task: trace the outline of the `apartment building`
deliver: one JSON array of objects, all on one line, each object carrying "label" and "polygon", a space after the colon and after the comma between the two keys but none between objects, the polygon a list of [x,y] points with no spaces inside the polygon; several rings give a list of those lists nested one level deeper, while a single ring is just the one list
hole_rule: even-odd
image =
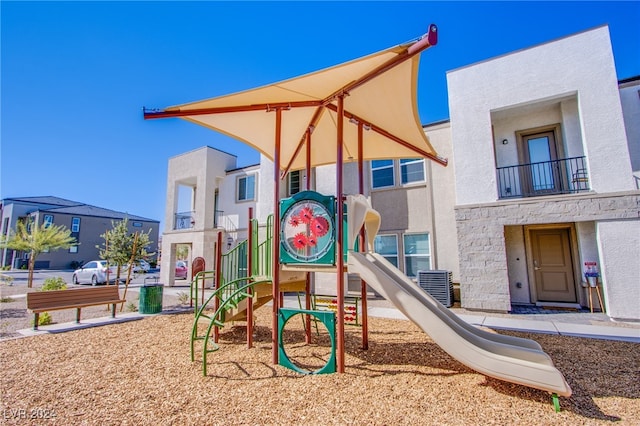
[{"label": "apartment building", "polygon": [[[147,248],[147,252],[156,253],[159,233],[159,221],[53,196],[37,196],[35,197],[19,197],[3,199],[0,208],[0,215],[2,219],[0,232],[6,236],[11,230],[15,230],[17,222],[29,219],[39,226],[45,223],[64,226],[71,231],[71,235],[75,238],[78,244],[66,250],[58,250],[42,253],[36,258],[35,269],[69,269],[75,264],[80,264],[92,260],[99,259],[99,250],[96,246],[104,245],[104,240],[101,236],[108,230],[112,228],[112,223],[128,218],[130,232],[140,232],[149,233],[152,246]],[[29,253],[15,251],[6,248],[0,250],[0,266],[11,266],[15,268],[26,267]]]},{"label": "apartment building", "polygon": [[[450,161],[448,168],[417,158],[375,161],[365,164],[365,193],[383,220],[374,248],[410,277],[415,277],[418,270],[437,269],[451,271],[454,282],[460,285],[461,306],[471,309],[508,312],[515,303],[572,308],[589,305],[584,273],[585,264],[597,268],[604,296],[604,311],[614,319],[640,320],[640,144],[640,77],[618,81],[607,26],[603,26],[564,38],[447,72],[450,120],[423,126],[435,150]],[[260,164],[237,169],[237,158],[207,146],[169,159],[166,222],[163,243],[163,281],[171,283],[176,243],[191,246],[191,257],[203,257],[208,266],[213,266],[215,241],[222,232],[225,250],[245,238],[249,207],[262,224],[273,210],[273,163],[261,156]],[[310,177],[299,171],[289,173],[279,195],[283,199],[304,188],[309,178],[312,190],[335,196],[335,165],[314,168]],[[344,165],[344,194],[359,193],[356,164]],[[187,215],[177,210],[180,187],[190,194],[191,208]],[[316,281],[316,289],[332,287],[320,276]]]}]

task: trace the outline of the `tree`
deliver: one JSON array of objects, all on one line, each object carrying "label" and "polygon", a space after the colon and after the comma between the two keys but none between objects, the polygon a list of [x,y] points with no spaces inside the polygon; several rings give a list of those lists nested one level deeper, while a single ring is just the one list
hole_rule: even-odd
[{"label": "tree", "polygon": [[189,252],[189,246],[185,244],[178,244],[176,250],[176,256],[178,260],[186,260]]},{"label": "tree", "polygon": [[73,246],[77,245],[76,239],[71,236],[71,231],[62,225],[57,226],[49,223],[44,223],[39,227],[35,225],[33,218],[26,221],[19,221],[17,222],[15,231],[11,231],[8,236],[0,236],[0,247],[12,249],[18,251],[29,252],[28,273],[28,288],[31,288],[33,283],[33,272],[36,258],[44,251],[53,251],[59,249],[67,249]]},{"label": "tree", "polygon": [[117,273],[116,282],[120,280],[121,267],[127,264],[131,267],[136,262],[146,258],[154,254],[146,251],[146,248],[151,244],[150,235],[151,230],[146,233],[142,232],[130,233],[128,226],[128,217],[118,222],[112,221],[112,229],[108,230],[100,236],[106,241],[100,246],[95,246],[100,250],[99,254],[101,258],[106,260],[110,264],[117,265]]}]

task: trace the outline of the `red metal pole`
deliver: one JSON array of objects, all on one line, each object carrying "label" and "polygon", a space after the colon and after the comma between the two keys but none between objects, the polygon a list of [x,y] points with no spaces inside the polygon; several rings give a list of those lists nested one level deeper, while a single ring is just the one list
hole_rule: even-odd
[{"label": "red metal pole", "polygon": [[312,133],[310,128],[308,128],[306,134],[306,186],[306,190],[311,190],[311,135]]},{"label": "red metal pole", "polygon": [[337,269],[337,302],[336,353],[337,373],[344,373],[345,369],[344,318],[344,264],[343,241],[344,228],[343,224],[344,202],[342,197],[343,191],[343,141],[344,119],[343,113],[344,109],[344,93],[338,96],[338,116],[337,129],[336,175],[337,223],[336,241]]},{"label": "red metal pole", "polygon": [[[222,252],[221,254],[222,246],[222,232],[218,232],[217,246],[216,253],[216,257],[215,276],[214,291],[216,291],[220,288],[221,284],[221,260]],[[214,297],[214,312],[217,312],[220,306],[220,302],[218,297]],[[218,327],[214,327],[214,342],[218,344],[219,338],[219,331]]]},{"label": "red metal pole", "polygon": [[[311,190],[311,130],[309,127],[306,132],[306,190]],[[310,311],[311,307],[311,272],[306,272],[305,295],[305,309]],[[305,319],[306,344],[311,344],[311,316],[306,314]]]},{"label": "red metal pole", "polygon": [[278,316],[280,304],[279,273],[279,257],[280,235],[280,208],[279,204],[280,192],[280,172],[281,160],[280,156],[281,142],[281,131],[282,111],[279,107],[276,111],[275,142],[274,163],[274,228],[272,241],[273,247],[272,252],[273,256],[272,261],[272,277],[273,281],[272,290],[272,303],[273,307],[272,314],[272,356],[273,364],[278,364],[278,345],[279,341],[278,336]]},{"label": "red metal pole", "polygon": [[[361,298],[362,320],[362,348],[367,351],[368,348],[368,321],[367,286],[366,282],[361,279]],[[363,143],[363,123],[359,121],[358,126],[358,168],[359,192],[362,196],[364,193]],[[359,236],[359,245],[361,253],[365,251],[365,237],[364,228],[361,228]]]},{"label": "red metal pole", "polygon": [[[248,282],[254,281],[252,278],[253,274],[253,243],[254,245],[253,236],[253,225],[252,221],[253,217],[253,208],[249,206],[248,217],[248,234],[247,243],[248,247],[247,252],[247,270]],[[252,340],[253,332],[253,305],[252,288],[247,288],[247,295],[248,293],[246,308],[247,324],[246,328],[247,336],[246,335],[248,349],[252,348],[253,338]]]}]

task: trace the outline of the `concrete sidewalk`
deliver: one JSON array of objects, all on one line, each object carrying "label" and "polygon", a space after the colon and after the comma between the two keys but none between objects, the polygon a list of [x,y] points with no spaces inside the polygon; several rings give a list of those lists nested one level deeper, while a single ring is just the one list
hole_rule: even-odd
[{"label": "concrete sidewalk", "polygon": [[[527,315],[476,313],[470,314],[464,310],[450,309],[462,319],[470,324],[497,330],[507,330],[609,340],[613,340],[640,343],[640,323],[618,323],[608,320],[605,314],[576,313]],[[30,336],[48,333],[57,333],[85,328],[141,319],[150,315],[136,312],[119,314],[116,318],[106,317],[82,320],[79,325],[74,322],[48,325],[39,327],[39,330],[25,329],[17,331],[24,336]],[[403,320],[408,320],[399,310],[395,308],[387,301],[378,299],[374,301],[369,301],[367,310],[370,317],[376,317]],[[164,287],[164,295],[171,295],[175,296],[182,292],[188,293],[189,287]],[[286,296],[284,306],[291,308],[299,308],[297,296]],[[193,308],[186,307],[181,309],[171,310],[164,310],[157,315],[192,311]],[[140,291],[135,287],[130,287],[130,291]]]},{"label": "concrete sidewalk", "polygon": [[[547,320],[539,319],[534,320],[521,318],[514,314],[508,317],[484,315],[457,314],[461,319],[470,324],[497,330],[507,330],[536,333],[553,334],[567,336],[623,341],[640,343],[640,325],[618,326],[614,324],[607,326],[587,324],[576,322],[559,321],[554,319]],[[394,308],[380,307],[368,308],[368,312],[371,317],[378,317],[408,320],[401,312]]]}]

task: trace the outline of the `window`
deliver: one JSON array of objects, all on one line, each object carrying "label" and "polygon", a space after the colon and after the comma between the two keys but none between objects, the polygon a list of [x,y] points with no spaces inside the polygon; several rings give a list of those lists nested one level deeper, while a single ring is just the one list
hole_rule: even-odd
[{"label": "window", "polygon": [[71,232],[75,232],[76,233],[80,231],[80,218],[78,217],[73,217],[72,220],[71,228]]},{"label": "window", "polygon": [[399,160],[399,164],[394,160],[375,160],[371,161],[372,184],[372,189],[381,188],[392,187],[396,185],[396,167],[399,166],[400,176],[400,184],[402,185],[425,181],[424,159],[403,159]]},{"label": "window", "polygon": [[134,222],[136,221],[132,222],[132,226],[135,227],[141,227],[143,226],[141,222]]},{"label": "window", "polygon": [[401,183],[404,184],[416,182],[420,182],[424,181],[424,159],[401,159],[400,162],[401,179]]},{"label": "window", "polygon": [[383,256],[384,258],[398,268],[398,258],[397,235],[379,235],[375,237],[374,244],[374,251],[379,254]]},{"label": "window", "polygon": [[237,189],[237,201],[247,201],[255,199],[255,175],[249,175],[244,177],[240,177],[237,182],[238,182]]},{"label": "window", "polygon": [[76,245],[69,247],[69,253],[78,253],[78,246]]},{"label": "window", "polygon": [[406,234],[403,236],[405,268],[405,274],[410,277],[416,277],[419,270],[431,270],[429,234],[424,234]]},{"label": "window", "polygon": [[45,215],[44,216],[44,223],[43,221],[44,228],[49,228],[53,223],[53,215],[47,215],[49,214]]},{"label": "window", "polygon": [[298,171],[293,171],[288,174],[288,195],[290,196],[295,194],[301,191],[301,173],[298,169]]},{"label": "window", "polygon": [[380,188],[394,186],[395,182],[394,175],[394,164],[393,160],[374,160],[371,162],[372,184],[372,188]]}]

